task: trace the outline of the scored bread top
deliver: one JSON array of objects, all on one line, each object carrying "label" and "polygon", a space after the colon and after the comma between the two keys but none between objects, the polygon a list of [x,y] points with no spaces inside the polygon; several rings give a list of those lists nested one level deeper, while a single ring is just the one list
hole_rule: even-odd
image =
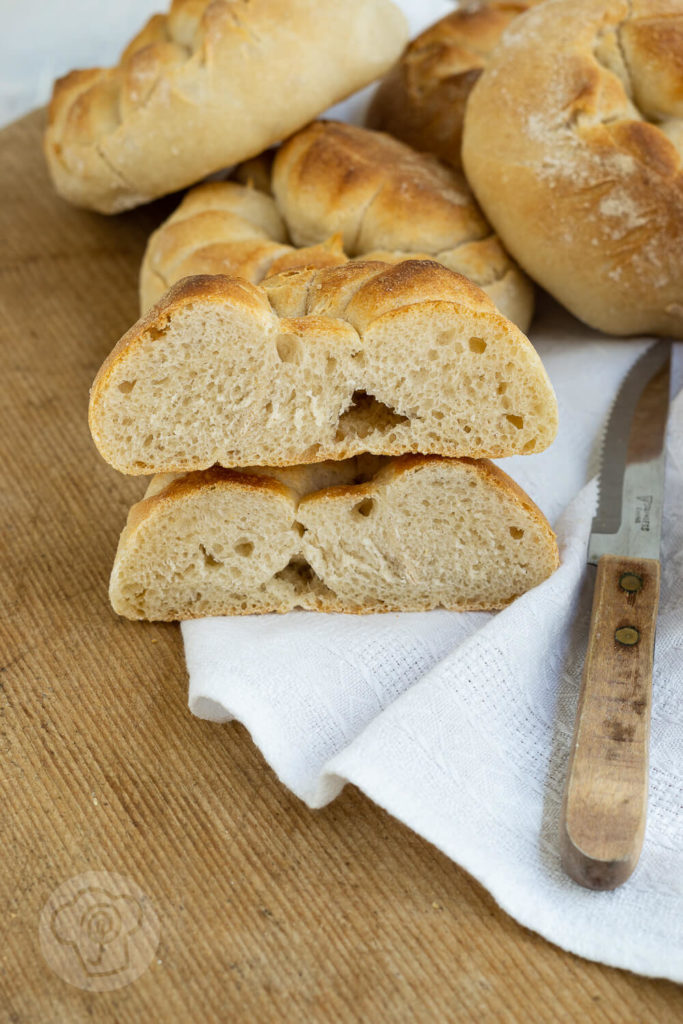
[{"label": "scored bread top", "polygon": [[455,460],[415,455],[392,459],[367,458],[284,469],[209,470],[176,477],[154,477],[144,499],[132,508],[119,543],[109,591],[115,610],[132,618],[170,619],[272,611],[285,612],[297,607],[332,612],[367,612],[429,609],[438,606],[458,610],[502,607],[550,575],[559,562],[553,531],[531,499],[504,473],[486,460]]},{"label": "scored bread top", "polygon": [[374,94],[365,120],[369,127],[387,132],[418,150],[432,153],[460,170],[462,133],[466,104],[471,91],[487,63],[490,54],[513,19],[542,0],[475,0],[461,6],[432,25],[410,42],[399,60],[383,78]]},{"label": "scored bread top", "polygon": [[[155,15],[126,48],[117,67],[74,71],[55,82],[44,149],[56,189],[71,202],[107,213],[118,212],[199,181],[211,173],[255,155],[317,116],[321,111],[375,79],[397,57],[407,38],[407,23],[399,8],[388,0],[244,0],[173,0],[168,15]],[[291,89],[293,69],[304,87]]]},{"label": "scored bread top", "polygon": [[187,278],[171,288],[162,301],[126,333],[101,368],[92,387],[89,422],[94,441],[104,458],[123,472],[136,474],[258,464],[287,465],[345,458],[363,452],[397,455],[409,451],[455,456],[493,457],[544,450],[558,429],[556,399],[537,353],[524,334],[498,313],[488,297],[470,281],[432,261],[407,260],[391,265],[376,261],[349,262],[336,267],[285,271],[256,286],[245,280],[218,275]]},{"label": "scored bread top", "polygon": [[508,248],[530,274],[574,314],[593,327],[614,334],[656,333],[683,338],[683,2],[676,0],[553,0],[525,13],[511,24],[469,97],[465,120],[463,158],[468,177],[487,215]]},{"label": "scored bread top", "polygon": [[[483,217],[462,174],[384,134],[341,123],[317,121],[292,137],[277,151],[272,168],[272,196],[235,182],[209,183],[194,189],[149,240],[141,271],[141,303],[143,311],[159,299],[164,290],[185,274],[222,273],[244,276],[255,283],[289,266],[327,266],[355,257],[393,260],[418,255],[435,259],[480,284],[504,314],[526,331],[534,305],[531,285],[511,260]],[[245,179],[264,185],[268,174],[264,160]]]}]

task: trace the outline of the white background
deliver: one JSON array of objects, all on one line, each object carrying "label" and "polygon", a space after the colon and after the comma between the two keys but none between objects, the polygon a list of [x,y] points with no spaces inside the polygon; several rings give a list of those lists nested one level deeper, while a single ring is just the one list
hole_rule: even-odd
[{"label": "white background", "polygon": [[[129,40],[142,26],[151,14],[167,9],[171,2],[163,0],[0,0],[0,126],[47,102],[54,79],[73,69],[113,64]],[[406,0],[396,0],[408,14],[413,34],[455,7],[455,0],[432,0],[427,4]]]}]

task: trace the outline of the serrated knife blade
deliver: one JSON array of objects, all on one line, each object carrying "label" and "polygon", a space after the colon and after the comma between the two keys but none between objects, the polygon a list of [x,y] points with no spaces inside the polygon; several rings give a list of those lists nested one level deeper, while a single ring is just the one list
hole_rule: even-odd
[{"label": "serrated knife blade", "polygon": [[596,564],[603,554],[659,559],[664,483],[664,464],[666,428],[669,404],[671,341],[661,341],[645,351],[628,373],[621,386],[611,411],[604,441],[599,482],[599,502],[589,542],[588,562]]},{"label": "serrated knife blade", "polygon": [[644,836],[647,804],[650,712],[656,619],[659,600],[661,522],[664,496],[664,467],[672,342],[661,340],[639,358],[622,383],[608,420],[599,479],[599,501],[588,546],[588,562],[597,565],[589,638],[580,691],[562,812],[561,837],[562,864],[569,875],[583,886],[594,889],[612,889],[626,881],[637,864]]}]

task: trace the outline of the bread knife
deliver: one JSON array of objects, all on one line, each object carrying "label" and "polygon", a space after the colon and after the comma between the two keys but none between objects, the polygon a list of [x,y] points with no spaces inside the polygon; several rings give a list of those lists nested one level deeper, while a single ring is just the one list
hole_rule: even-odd
[{"label": "bread knife", "polygon": [[645,351],[624,379],[607,422],[599,481],[599,502],[589,541],[588,564],[597,566],[587,653],[583,671],[562,812],[561,853],[563,866],[568,875],[581,885],[596,890],[614,889],[628,879],[637,864],[643,841],[647,808],[649,739],[655,630],[659,598],[661,525],[664,487],[665,445],[671,362],[671,341],[662,340]]}]

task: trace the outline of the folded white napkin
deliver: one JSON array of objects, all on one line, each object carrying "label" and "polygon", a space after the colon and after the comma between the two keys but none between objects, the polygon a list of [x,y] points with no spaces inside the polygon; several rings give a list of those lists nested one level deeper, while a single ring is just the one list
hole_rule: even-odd
[{"label": "folded white napkin", "polygon": [[550,579],[499,614],[434,612],[402,615],[350,616],[295,612],[285,616],[205,619],[182,624],[190,679],[189,704],[193,714],[223,723],[234,717],[242,721],[281,780],[313,808],[333,800],[347,780],[464,867],[488,889],[507,912],[554,943],[580,955],[645,974],[683,980],[683,393],[674,403],[670,422],[660,610],[655,659],[655,692],[652,724],[650,805],[644,851],[630,882],[612,893],[587,892],[564,876],[559,859],[559,814],[590,617],[593,571],[586,568],[586,546],[596,499],[595,481],[585,485],[595,466],[600,433],[622,377],[651,341],[609,339],[584,327],[548,302],[531,334],[558,395],[561,427],[555,444],[542,455],[501,460],[502,467],[525,488],[556,525],[562,565]]}]

